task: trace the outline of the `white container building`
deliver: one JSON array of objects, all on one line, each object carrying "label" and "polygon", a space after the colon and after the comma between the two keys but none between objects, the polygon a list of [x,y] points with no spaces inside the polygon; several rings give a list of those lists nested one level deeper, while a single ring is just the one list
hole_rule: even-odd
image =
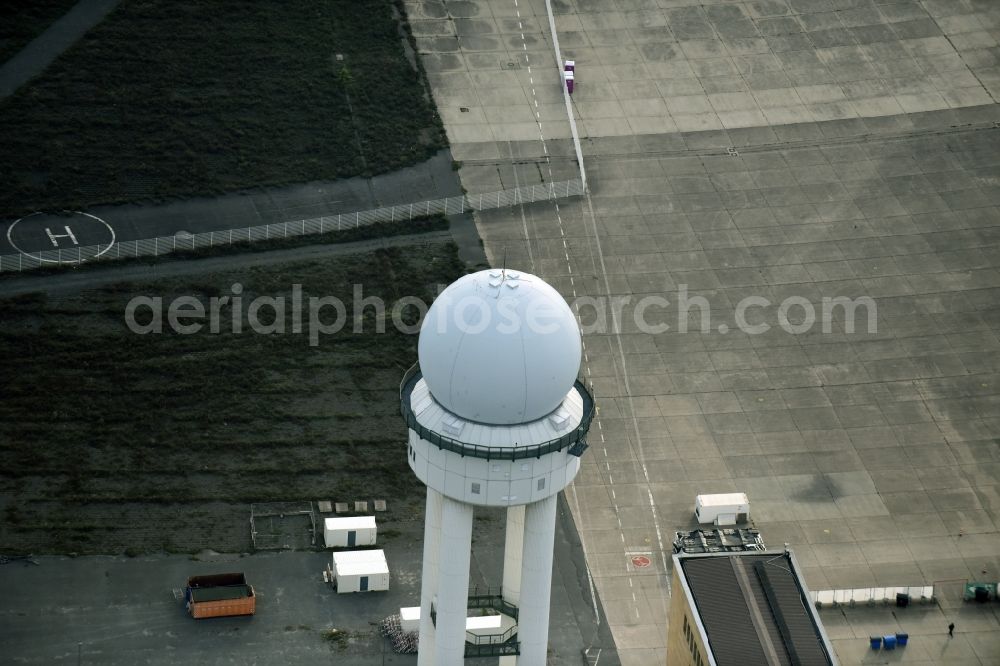
[{"label": "white container building", "polygon": [[403,631],[415,633],[419,631],[420,619],[420,606],[415,607],[400,607],[400,626]]},{"label": "white container building", "polygon": [[700,524],[731,525],[749,521],[750,516],[749,509],[749,501],[746,493],[727,493],[725,494],[709,494],[696,496],[695,517]]},{"label": "white container building", "polygon": [[375,516],[359,516],[357,517],[329,517],[324,520],[324,536],[326,547],[330,548],[339,547],[375,546],[377,539],[377,529]]},{"label": "white container building", "polygon": [[333,565],[334,583],[338,593],[385,591],[389,589],[389,571],[383,550],[360,550],[337,552],[333,553]]},{"label": "white container building", "polygon": [[[499,615],[480,615],[467,617],[465,627],[467,632],[477,636],[490,636],[500,634],[506,629],[503,616]],[[400,607],[400,626],[403,631],[410,632],[418,632],[420,622],[420,606],[416,607]]]}]

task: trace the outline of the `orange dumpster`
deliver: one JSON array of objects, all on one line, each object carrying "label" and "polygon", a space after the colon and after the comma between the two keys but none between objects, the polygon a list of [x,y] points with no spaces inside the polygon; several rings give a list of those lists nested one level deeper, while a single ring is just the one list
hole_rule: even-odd
[{"label": "orange dumpster", "polygon": [[250,615],[255,614],[255,594],[252,586],[248,584],[243,573],[227,573],[202,576],[189,577],[185,594],[186,608],[193,618],[198,619],[216,617]]}]

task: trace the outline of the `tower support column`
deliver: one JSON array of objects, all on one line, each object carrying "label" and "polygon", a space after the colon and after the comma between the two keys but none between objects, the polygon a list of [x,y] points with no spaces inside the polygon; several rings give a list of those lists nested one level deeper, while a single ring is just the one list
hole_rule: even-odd
[{"label": "tower support column", "polygon": [[458,502],[442,495],[437,585],[435,646],[436,656],[435,666],[461,666],[464,662],[473,519],[473,505]]},{"label": "tower support column", "polygon": [[427,486],[421,586],[421,609],[418,652],[418,666],[436,666],[435,637],[435,628],[432,618],[431,611],[438,586],[437,582],[443,495],[429,486]]},{"label": "tower support column", "polygon": [[524,523],[525,509],[524,505],[507,507],[506,516],[505,543],[502,588],[502,598],[515,606],[519,604],[521,588],[520,584],[524,541]]},{"label": "tower support column", "polygon": [[[515,606],[519,605],[521,589],[520,583],[524,542],[524,523],[525,509],[524,505],[508,507],[506,513],[505,544],[502,589],[502,598]],[[499,662],[500,666],[515,666],[518,658],[514,656],[501,656]]]},{"label": "tower support column", "polygon": [[554,494],[545,499],[526,505],[524,519],[523,553],[521,569],[519,615],[518,622],[518,636],[520,643],[520,655],[516,662],[518,666],[545,666],[547,654],[555,524],[557,500]]}]

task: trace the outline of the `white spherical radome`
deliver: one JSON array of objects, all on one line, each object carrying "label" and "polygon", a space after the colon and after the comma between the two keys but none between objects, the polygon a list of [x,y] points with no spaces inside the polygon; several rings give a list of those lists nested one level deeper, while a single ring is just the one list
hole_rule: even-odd
[{"label": "white spherical radome", "polygon": [[582,345],[579,326],[568,304],[555,289],[536,276],[512,270],[491,269],[464,276],[447,287],[433,303],[422,323],[418,345],[420,369],[432,396],[443,407],[462,419],[492,425],[522,424],[542,418],[557,409],[572,388],[579,372]]}]

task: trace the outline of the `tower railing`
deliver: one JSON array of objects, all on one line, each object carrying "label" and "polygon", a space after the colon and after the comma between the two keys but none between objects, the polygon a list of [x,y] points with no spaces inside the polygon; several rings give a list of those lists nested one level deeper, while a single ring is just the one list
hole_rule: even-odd
[{"label": "tower railing", "polygon": [[520,655],[520,643],[515,640],[509,640],[502,643],[494,643],[479,645],[465,642],[465,658],[482,657],[505,656],[515,656]]},{"label": "tower railing", "polygon": [[415,385],[422,375],[418,364],[414,364],[404,375],[400,389],[400,398],[401,412],[408,428],[412,429],[418,436],[443,450],[451,451],[460,455],[490,460],[513,460],[536,458],[566,449],[573,455],[580,456],[586,448],[586,437],[595,413],[595,405],[591,391],[581,379],[576,380],[574,386],[583,399],[583,416],[579,425],[568,433],[558,438],[534,445],[506,447],[492,447],[463,442],[441,434],[420,424],[410,405],[410,396]]},{"label": "tower railing", "polygon": [[[467,609],[480,609],[489,608],[514,619],[516,623],[500,634],[477,634],[467,630],[465,637],[465,654],[466,658],[514,655],[520,655],[520,642],[516,640],[518,629],[517,621],[518,617],[518,607],[502,598],[502,588],[478,587],[470,588]],[[432,602],[431,611],[432,622],[436,627],[436,608]]]},{"label": "tower railing", "polygon": [[513,625],[501,634],[475,634],[466,630],[466,643],[473,645],[488,645],[495,646],[509,643],[517,634],[517,625]]},{"label": "tower railing", "polygon": [[468,604],[468,608],[474,608],[478,609],[489,608],[495,610],[512,618],[517,621],[519,612],[517,606],[503,599],[502,592],[502,588],[487,587],[483,588],[477,586],[469,590]]}]

